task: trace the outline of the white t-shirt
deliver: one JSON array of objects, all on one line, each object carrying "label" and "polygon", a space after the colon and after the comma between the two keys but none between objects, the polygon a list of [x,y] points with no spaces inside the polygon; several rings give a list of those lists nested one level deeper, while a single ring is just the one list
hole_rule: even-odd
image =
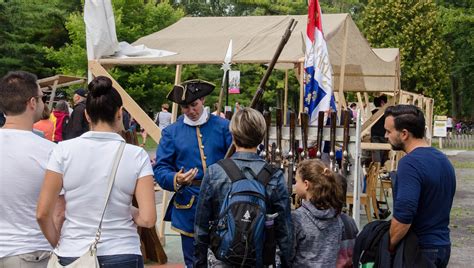
[{"label": "white t-shirt", "polygon": [[27,131],[10,129],[0,129],[0,258],[38,251],[39,250],[51,250],[51,246],[43,235],[36,220],[36,210],[37,202],[43,181],[49,156],[55,144],[35,134],[31,131]]},{"label": "white t-shirt", "polygon": [[[65,217],[58,248],[54,251],[59,257],[78,257],[84,254],[94,240],[103,208],[108,185],[108,179],[120,142],[124,142],[122,137],[114,133],[89,131],[77,138],[62,142],[53,150],[47,169],[59,173],[63,174],[63,186],[66,205]],[[140,147],[127,144],[120,162],[102,225],[101,239],[98,245],[97,255],[134,254],[141,255],[139,238],[136,226],[132,219],[131,210],[132,198],[136,185],[137,179],[153,174],[148,154]]]}]

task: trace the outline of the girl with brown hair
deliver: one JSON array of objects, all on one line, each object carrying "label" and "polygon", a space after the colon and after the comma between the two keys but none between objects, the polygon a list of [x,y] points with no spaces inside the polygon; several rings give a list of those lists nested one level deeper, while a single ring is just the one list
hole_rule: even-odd
[{"label": "girl with brown hair", "polygon": [[335,175],[324,163],[319,160],[312,159],[303,161],[297,166],[296,179],[296,193],[302,200],[302,206],[293,212],[292,216],[295,238],[295,247],[293,261],[293,266],[310,267],[335,267],[342,237],[343,225],[340,215],[345,197],[344,198],[342,187],[336,179]]}]

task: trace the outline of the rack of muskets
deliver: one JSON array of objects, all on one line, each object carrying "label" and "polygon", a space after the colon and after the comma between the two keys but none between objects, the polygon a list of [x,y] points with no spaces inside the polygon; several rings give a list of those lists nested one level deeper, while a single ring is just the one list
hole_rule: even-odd
[{"label": "rack of muskets", "polygon": [[[293,188],[295,181],[296,168],[299,162],[310,157],[310,150],[317,153],[311,157],[322,159],[324,153],[322,150],[324,143],[329,143],[329,166],[332,171],[340,173],[348,179],[351,172],[358,172],[357,165],[354,160],[358,160],[360,155],[360,135],[355,126],[350,124],[351,118],[349,111],[342,111],[340,123],[337,123],[337,112],[331,112],[328,116],[323,112],[318,113],[317,126],[310,126],[309,115],[303,112],[299,114],[299,121],[295,112],[289,112],[289,121],[285,127],[283,124],[283,115],[281,108],[274,109],[275,125],[271,125],[272,119],[272,113],[265,110],[263,114],[266,124],[268,130],[264,139],[264,145],[261,154],[267,162],[271,163],[279,167],[284,171],[287,182],[289,193],[293,193]],[[338,162],[336,159],[336,148],[342,149],[342,161]],[[327,117],[331,120],[329,125],[325,125]]]}]

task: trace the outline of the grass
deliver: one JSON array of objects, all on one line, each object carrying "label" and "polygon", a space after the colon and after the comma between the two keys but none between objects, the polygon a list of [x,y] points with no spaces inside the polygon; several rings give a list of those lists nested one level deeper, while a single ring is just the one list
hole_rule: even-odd
[{"label": "grass", "polygon": [[[157,147],[157,144],[149,135],[146,140],[146,142],[144,146],[143,147],[147,152],[152,151],[156,151]],[[139,145],[142,144],[142,139],[141,135],[138,135],[138,143]]]}]

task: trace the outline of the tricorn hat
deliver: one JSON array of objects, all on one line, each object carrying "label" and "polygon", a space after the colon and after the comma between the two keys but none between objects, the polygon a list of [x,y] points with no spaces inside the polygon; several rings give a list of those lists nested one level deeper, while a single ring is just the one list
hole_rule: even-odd
[{"label": "tricorn hat", "polygon": [[175,85],[171,91],[167,94],[167,99],[176,103],[180,105],[188,105],[198,99],[206,96],[210,94],[214,89],[215,85],[209,82],[203,80],[196,79],[190,80],[184,82],[179,85]]}]

